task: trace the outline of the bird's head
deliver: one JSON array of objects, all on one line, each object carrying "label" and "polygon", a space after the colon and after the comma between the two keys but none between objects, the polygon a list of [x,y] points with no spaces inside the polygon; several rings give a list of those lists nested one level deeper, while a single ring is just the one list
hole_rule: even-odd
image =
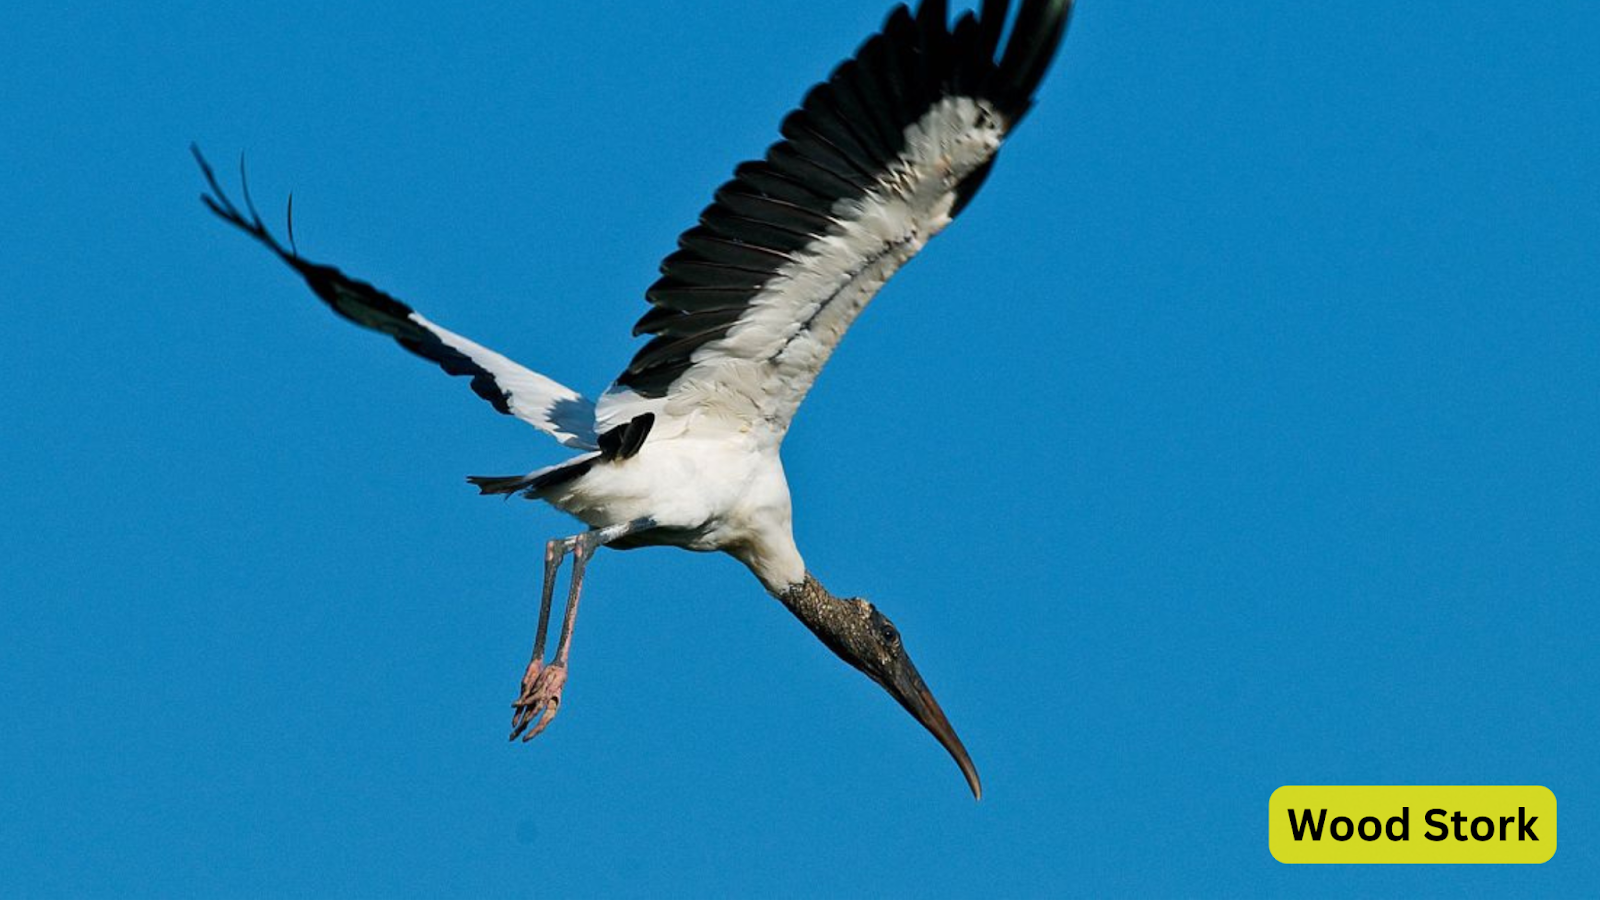
[{"label": "bird's head", "polygon": [[976,768],[958,736],[912,662],[899,632],[890,619],[864,598],[838,598],[829,594],[808,574],[805,582],[780,595],[780,599],[836,654],[880,685],[939,741],[960,767],[975,798],[981,798],[981,786]]}]

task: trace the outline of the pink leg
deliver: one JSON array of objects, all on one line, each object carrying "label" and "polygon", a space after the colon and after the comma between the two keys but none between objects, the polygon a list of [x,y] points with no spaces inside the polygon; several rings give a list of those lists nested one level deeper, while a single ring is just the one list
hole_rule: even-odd
[{"label": "pink leg", "polygon": [[558,714],[567,674],[567,666],[574,623],[581,592],[583,575],[588,561],[597,544],[588,537],[593,532],[574,538],[572,550],[573,559],[571,580],[563,623],[554,658],[548,666],[537,672],[530,685],[525,674],[523,692],[516,703],[511,740],[521,736],[523,741],[528,741],[540,734]]},{"label": "pink leg", "polygon": [[[537,636],[532,659],[525,672],[519,697],[515,702],[511,739],[531,740],[546,728],[558,713],[566,678],[571,641],[587,563],[597,549],[623,536],[654,527],[653,520],[641,519],[636,521],[594,530],[569,538],[548,542],[546,550],[546,566]],[[564,618],[554,657],[548,666],[543,665],[544,647],[556,576],[561,560],[570,549],[573,559],[572,571]]]},{"label": "pink leg", "polygon": [[568,539],[554,539],[546,543],[544,578],[542,589],[541,604],[532,656],[523,676],[519,698],[514,704],[513,728],[511,736],[513,740],[528,726],[537,710],[534,688],[539,677],[544,668],[543,660],[556,578],[562,561],[566,554]]}]

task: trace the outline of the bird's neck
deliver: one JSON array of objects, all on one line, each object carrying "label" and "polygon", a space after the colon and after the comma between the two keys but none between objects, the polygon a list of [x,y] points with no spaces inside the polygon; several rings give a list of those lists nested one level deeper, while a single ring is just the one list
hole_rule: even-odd
[{"label": "bird's neck", "polygon": [[807,570],[802,581],[791,584],[782,590],[774,593],[776,597],[798,618],[814,630],[818,628],[818,624],[830,618],[829,612],[842,601],[827,591],[811,573]]},{"label": "bird's neck", "polygon": [[851,620],[847,612],[849,601],[832,595],[808,570],[802,580],[774,594],[788,609],[834,652],[849,662],[850,656],[842,650],[842,640]]}]

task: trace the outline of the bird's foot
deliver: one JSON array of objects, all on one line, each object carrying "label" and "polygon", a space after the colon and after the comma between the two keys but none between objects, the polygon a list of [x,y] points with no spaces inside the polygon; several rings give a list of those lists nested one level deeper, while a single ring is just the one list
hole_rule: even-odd
[{"label": "bird's foot", "polygon": [[513,704],[514,712],[510,740],[515,740],[520,736],[525,742],[539,735],[550,723],[558,713],[567,673],[566,665],[560,661],[545,667],[538,659],[529,664],[522,681],[521,695]]}]

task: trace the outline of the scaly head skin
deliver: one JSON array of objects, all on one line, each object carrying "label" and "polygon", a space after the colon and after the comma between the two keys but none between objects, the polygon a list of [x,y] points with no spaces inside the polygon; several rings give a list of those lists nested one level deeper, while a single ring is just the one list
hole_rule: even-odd
[{"label": "scaly head skin", "polygon": [[982,799],[978,772],[959,738],[914,665],[894,624],[865,599],[833,597],[809,572],[803,581],[790,586],[776,596],[838,656],[878,683],[943,745],[960,767],[975,798]]}]

